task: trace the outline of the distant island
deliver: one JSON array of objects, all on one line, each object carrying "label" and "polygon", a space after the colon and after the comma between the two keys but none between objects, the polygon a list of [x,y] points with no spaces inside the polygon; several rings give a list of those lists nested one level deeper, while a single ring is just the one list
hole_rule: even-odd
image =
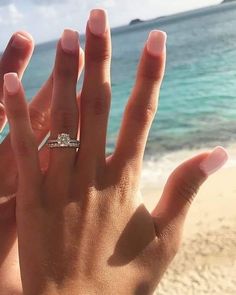
[{"label": "distant island", "polygon": [[[166,16],[161,16],[159,17],[147,20],[142,20],[138,18],[134,19],[130,21],[129,26],[135,25],[140,23],[144,23],[147,22],[160,20],[165,18]],[[223,0],[220,4],[223,4],[232,2],[236,2],[236,0]],[[179,14],[180,15],[181,13],[182,12],[172,15],[174,16]],[[172,16],[170,15],[168,16],[167,17],[168,17]],[[214,6],[218,6],[218,4],[216,5]],[[198,8],[196,11],[199,10]],[[210,5],[209,8],[211,7]],[[194,9],[193,12],[195,11]]]},{"label": "distant island", "polygon": [[144,21],[138,18],[133,20],[129,23],[129,25],[133,25],[144,22]]},{"label": "distant island", "polygon": [[136,19],[131,20],[131,23],[130,21],[129,25],[133,25],[137,24],[151,21],[156,20],[160,20],[166,17],[164,16],[160,16],[162,17],[153,18],[155,19],[146,20],[142,20],[138,18]]}]

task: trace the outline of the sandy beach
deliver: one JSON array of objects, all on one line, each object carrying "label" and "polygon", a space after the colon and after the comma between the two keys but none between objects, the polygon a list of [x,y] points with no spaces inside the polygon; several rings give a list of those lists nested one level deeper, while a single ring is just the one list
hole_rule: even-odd
[{"label": "sandy beach", "polygon": [[[229,161],[223,169],[212,176],[208,180],[202,187],[192,207],[187,220],[185,228],[183,241],[181,249],[179,253],[176,257],[155,294],[162,295],[236,295],[236,180],[236,147],[232,146],[228,148],[230,157]],[[184,151],[170,155],[159,161],[160,162],[145,163],[142,184],[142,190],[145,204],[151,211],[160,197],[163,185],[167,176],[176,165],[183,160],[200,151]]]}]

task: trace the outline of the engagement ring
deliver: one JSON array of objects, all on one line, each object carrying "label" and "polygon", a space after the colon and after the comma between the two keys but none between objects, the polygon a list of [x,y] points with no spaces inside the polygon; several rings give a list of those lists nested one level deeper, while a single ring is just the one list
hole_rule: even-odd
[{"label": "engagement ring", "polygon": [[47,140],[47,145],[51,148],[67,148],[65,147],[74,148],[79,148],[80,144],[80,142],[79,141],[75,139],[71,139],[69,135],[70,134],[61,133],[63,134],[59,134],[56,140],[50,139],[51,140]]}]

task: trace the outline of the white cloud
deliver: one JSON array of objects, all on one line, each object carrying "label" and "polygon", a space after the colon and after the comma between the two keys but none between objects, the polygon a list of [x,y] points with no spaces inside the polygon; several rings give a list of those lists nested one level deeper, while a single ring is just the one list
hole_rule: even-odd
[{"label": "white cloud", "polygon": [[13,4],[8,4],[10,5],[0,7],[0,24],[3,25],[13,25],[19,23],[19,21],[23,19],[23,14],[19,11],[15,5],[15,4],[11,3]]},{"label": "white cloud", "polygon": [[41,19],[41,17],[45,19],[49,19],[51,20],[58,17],[58,11],[57,11],[55,6],[41,6],[37,8],[38,13],[40,17]]},{"label": "white cloud", "polygon": [[116,3],[115,4],[115,0],[104,0],[102,4],[103,7],[108,8],[114,7]]}]

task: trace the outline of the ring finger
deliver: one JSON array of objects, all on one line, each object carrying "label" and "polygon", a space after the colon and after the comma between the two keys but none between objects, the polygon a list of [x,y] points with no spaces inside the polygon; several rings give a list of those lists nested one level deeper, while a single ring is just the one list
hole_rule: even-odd
[{"label": "ring finger", "polygon": [[[64,32],[61,39],[58,44],[55,64],[53,76],[53,91],[52,96],[51,119],[51,135],[50,139],[57,139],[58,135],[64,133],[69,135],[71,139],[75,139],[77,137],[78,121],[78,109],[76,95],[76,88],[78,72],[79,48],[79,37],[78,32],[66,29]],[[50,152],[50,165],[49,170],[60,169],[63,165],[63,171],[68,175],[68,170],[74,165],[75,149],[65,148],[53,148]]]}]

